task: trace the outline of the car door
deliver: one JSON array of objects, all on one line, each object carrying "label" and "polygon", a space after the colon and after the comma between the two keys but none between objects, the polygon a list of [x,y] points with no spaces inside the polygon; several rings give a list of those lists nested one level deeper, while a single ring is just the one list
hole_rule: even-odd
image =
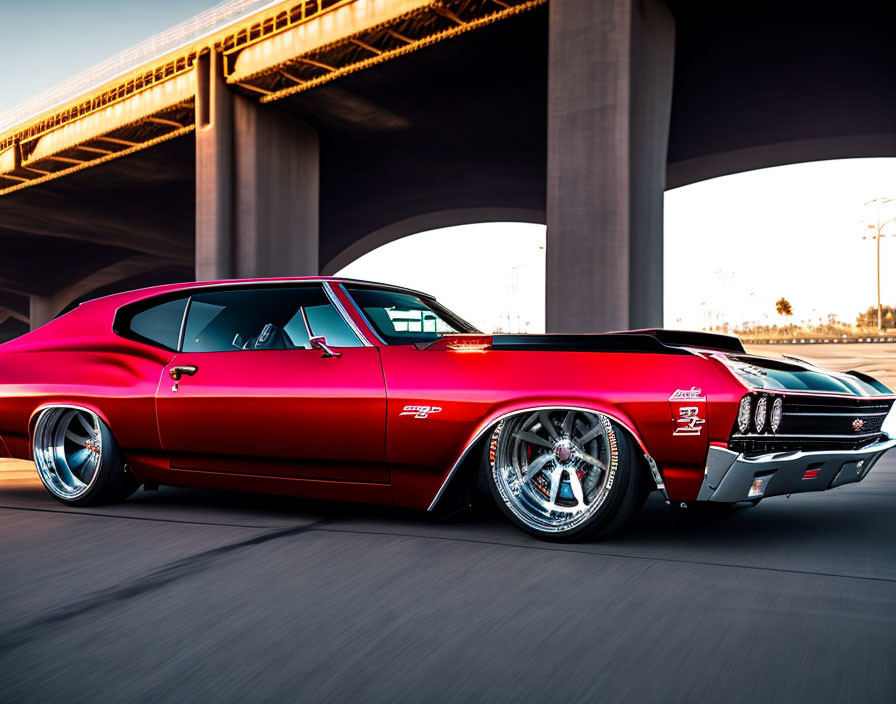
[{"label": "car door", "polygon": [[[189,298],[177,353],[166,368],[157,395],[157,412],[161,442],[174,468],[233,473],[377,483],[389,482],[385,459],[385,389],[378,348],[364,344],[328,299],[320,284],[205,290]],[[312,346],[311,337],[324,336],[334,356]]]}]

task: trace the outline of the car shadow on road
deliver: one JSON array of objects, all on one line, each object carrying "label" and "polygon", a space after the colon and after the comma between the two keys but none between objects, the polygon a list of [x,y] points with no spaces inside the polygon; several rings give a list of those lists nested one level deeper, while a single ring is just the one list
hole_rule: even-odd
[{"label": "car shadow on road", "polygon": [[[813,542],[836,539],[867,522],[870,515],[856,501],[845,507],[828,503],[830,497],[820,495],[789,501],[782,497],[767,500],[760,505],[740,504],[727,510],[693,510],[667,504],[658,492],[654,492],[630,522],[610,535],[583,541],[578,544],[622,547],[647,544],[666,547],[704,545],[753,548],[759,543],[771,545],[800,539]],[[193,510],[249,513],[260,516],[325,520],[332,528],[368,532],[417,533],[431,537],[519,542],[532,540],[512,526],[493,503],[481,501],[471,509],[446,516],[397,507],[313,500],[279,496],[241,494],[223,491],[164,488],[158,492],[140,492],[127,503],[183,508],[188,515]]]},{"label": "car shadow on road", "polygon": [[[447,516],[396,507],[302,499],[291,497],[223,491],[162,487],[156,491],[140,490],[122,504],[77,509],[59,505],[36,483],[0,487],[0,506],[132,518],[196,522],[227,523],[245,521],[272,526],[310,521],[324,521],[330,530],[364,533],[385,533],[481,542],[553,545],[558,543],[542,543],[515,529],[493,504],[480,502],[476,507]],[[812,542],[835,541],[876,521],[881,508],[863,508],[861,501],[833,502],[826,495],[788,502],[783,497],[770,499],[755,507],[745,504],[726,511],[695,511],[668,505],[655,491],[631,521],[614,533],[576,543],[609,548],[624,549],[647,546],[666,549],[699,545],[733,550],[754,548],[758,543],[770,546],[802,540]]]}]

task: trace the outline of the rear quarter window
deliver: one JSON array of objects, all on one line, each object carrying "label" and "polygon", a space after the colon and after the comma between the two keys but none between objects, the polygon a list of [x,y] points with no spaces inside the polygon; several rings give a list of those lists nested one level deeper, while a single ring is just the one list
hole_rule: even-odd
[{"label": "rear quarter window", "polygon": [[184,297],[163,302],[127,316],[122,322],[122,329],[117,331],[125,337],[174,350],[177,349],[181,327],[188,297]]}]

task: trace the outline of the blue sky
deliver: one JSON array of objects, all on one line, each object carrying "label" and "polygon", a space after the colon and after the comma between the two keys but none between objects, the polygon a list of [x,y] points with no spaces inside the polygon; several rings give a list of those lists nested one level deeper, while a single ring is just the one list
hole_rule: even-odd
[{"label": "blue sky", "polygon": [[149,0],[142,2],[130,0],[0,0],[0,26],[2,33],[0,44],[0,64],[5,68],[0,73],[0,112],[7,110],[99,62],[216,4],[207,0]]}]

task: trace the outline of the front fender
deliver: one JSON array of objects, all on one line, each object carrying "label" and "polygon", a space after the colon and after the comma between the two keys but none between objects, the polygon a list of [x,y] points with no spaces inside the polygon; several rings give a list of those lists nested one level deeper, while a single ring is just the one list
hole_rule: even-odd
[{"label": "front fender", "polygon": [[[558,399],[554,398],[531,402],[517,401],[503,404],[481,419],[470,434],[451,466],[440,475],[433,475],[426,494],[430,499],[426,508],[432,512],[457,481],[468,486],[469,474],[477,469],[483,445],[492,429],[502,420],[524,413],[534,412],[540,410],[554,410],[559,409],[598,413],[606,416],[623,428],[638,445],[651,465],[653,460],[632,418],[621,409],[610,404],[579,399]],[[393,477],[396,505],[418,505],[419,497],[409,495],[404,497],[399,493],[401,478]],[[419,476],[416,482],[418,490],[422,488]],[[657,488],[662,488],[660,479]],[[414,504],[403,503],[409,500]]]}]

